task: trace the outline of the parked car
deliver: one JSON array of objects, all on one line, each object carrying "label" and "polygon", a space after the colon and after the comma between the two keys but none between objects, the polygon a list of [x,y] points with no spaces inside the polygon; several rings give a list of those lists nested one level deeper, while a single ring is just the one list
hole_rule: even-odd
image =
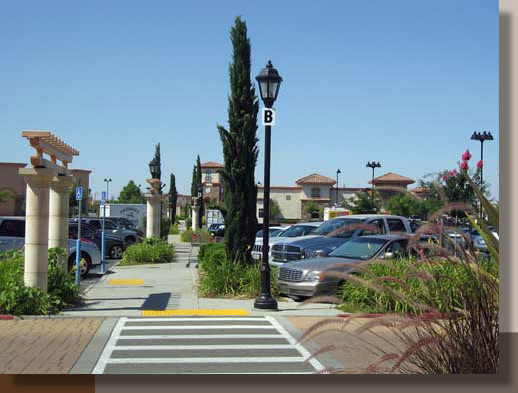
[{"label": "parked car", "polygon": [[212,224],[209,230],[210,235],[219,237],[224,236],[224,234],[225,224],[219,223],[217,224]]},{"label": "parked car", "polygon": [[[105,257],[108,257],[112,259],[121,259],[125,248],[125,245],[119,237],[110,235],[105,233]],[[89,224],[81,223],[81,238],[94,242],[101,251],[102,248],[102,235],[96,228]],[[77,239],[78,231],[78,221],[69,223],[69,239]]]},{"label": "parked car", "polygon": [[[370,214],[359,214],[357,215],[342,216],[327,221],[308,236],[293,242],[279,242],[271,247],[272,253],[273,261],[283,263],[304,259],[327,255],[341,245],[355,237],[376,234],[388,234],[400,232],[412,234],[412,232],[409,221],[404,217],[392,215]],[[353,228],[361,224],[369,224],[370,228]]]},{"label": "parked car", "polygon": [[[25,217],[0,217],[0,252],[11,250],[20,250],[24,248],[25,242]],[[81,263],[80,274],[83,278],[88,274],[92,266],[101,263],[100,252],[96,244],[90,241],[81,241]],[[76,259],[76,241],[69,239],[68,244],[68,267],[70,271],[75,267]]]},{"label": "parked car", "polygon": [[[303,237],[309,235],[324,222],[306,222],[302,223],[295,224],[291,226],[277,236],[269,240],[269,263],[272,265],[279,265],[278,262],[273,261],[271,254],[271,247],[275,244],[280,242],[285,243],[298,240]],[[252,258],[258,260],[262,258],[262,247],[263,241],[262,237],[256,239],[252,252]]]},{"label": "parked car", "polygon": [[[471,233],[468,232],[470,236],[467,236],[473,247],[475,251],[481,252],[484,253],[489,254],[489,251],[487,245],[485,241],[478,231],[476,229],[472,229]],[[499,236],[497,232],[495,231],[493,227],[489,227],[492,233],[496,238],[498,241],[499,237]]]},{"label": "parked car", "polygon": [[[125,245],[129,245],[134,243],[140,239],[136,231],[120,227],[115,223],[108,218],[105,218],[105,233],[109,233],[118,237],[122,240]],[[102,230],[102,218],[88,218],[81,218],[81,222],[87,223],[93,226],[100,231]],[[79,218],[72,218],[72,222],[77,222]]]},{"label": "parked car", "polygon": [[326,257],[321,257],[293,262],[279,268],[277,284],[278,293],[297,298],[305,298],[317,295],[326,295],[333,294],[340,285],[344,282],[343,278],[339,278],[325,275],[328,271],[354,272],[354,268],[342,264],[357,264],[376,258],[389,258],[407,255],[406,247],[409,239],[400,235],[368,235],[353,238],[339,246]]},{"label": "parked car", "polygon": [[[270,227],[268,233],[269,231],[269,237],[273,237],[277,236],[287,229],[287,227]],[[263,234],[263,229],[260,230],[256,232],[256,239],[261,238],[262,240]]]},{"label": "parked car", "polygon": [[127,218],[125,217],[107,217],[106,219],[110,220],[111,221],[116,225],[118,229],[125,229],[129,230],[134,231],[137,233],[138,237],[144,237],[144,233],[141,229],[137,228],[133,222]]}]

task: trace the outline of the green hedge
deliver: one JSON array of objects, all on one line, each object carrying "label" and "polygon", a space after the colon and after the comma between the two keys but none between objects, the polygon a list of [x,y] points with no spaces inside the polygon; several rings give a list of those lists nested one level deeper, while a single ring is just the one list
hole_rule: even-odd
[{"label": "green hedge", "polygon": [[44,315],[56,313],[68,306],[77,304],[81,302],[80,290],[75,284],[75,278],[60,261],[67,257],[64,249],[53,248],[49,250],[48,281],[47,294],[35,287],[25,287],[24,282],[24,254],[19,251],[12,251],[0,254],[0,314],[25,315]]},{"label": "green hedge", "polygon": [[141,264],[164,263],[172,262],[174,258],[174,246],[158,238],[150,238],[144,240],[142,243],[134,244],[128,247],[124,252],[123,257],[119,265],[134,265]]},{"label": "green hedge", "polygon": [[[234,296],[255,297],[259,295],[261,289],[259,263],[247,264],[229,260],[226,256],[224,244],[220,243],[214,243],[212,244],[206,244],[201,247],[198,256],[198,260],[200,264],[200,277],[199,294],[202,296],[212,297],[223,296]],[[273,267],[271,272],[272,286],[272,295],[276,297],[277,268]]]},{"label": "green hedge", "polygon": [[[416,273],[411,267],[416,261],[411,259],[388,260],[383,263],[373,263],[367,267],[371,274],[361,273],[357,276],[373,285],[383,284],[384,286],[404,294],[405,299],[396,299],[387,292],[380,293],[368,287],[348,281],[344,283],[338,291],[338,295],[344,302],[338,307],[345,312],[397,312],[414,313],[419,311],[410,303],[434,304],[442,312],[453,306],[460,308],[464,307],[459,291],[471,291],[476,290],[476,283],[472,283],[472,276],[466,268],[459,262],[450,262],[446,260],[438,261],[434,264],[419,263],[417,271],[429,274],[433,279],[425,280]],[[481,267],[494,276],[498,277],[498,265],[492,261],[480,261]],[[384,277],[391,279],[382,279]]]},{"label": "green hedge", "polygon": [[[210,234],[207,229],[203,228],[202,229],[198,229],[195,233],[199,234],[200,236],[200,241],[203,243],[207,243],[211,237]],[[181,233],[181,241],[186,242],[191,242],[192,240],[192,236],[193,232],[191,228],[188,228],[187,230]]]}]

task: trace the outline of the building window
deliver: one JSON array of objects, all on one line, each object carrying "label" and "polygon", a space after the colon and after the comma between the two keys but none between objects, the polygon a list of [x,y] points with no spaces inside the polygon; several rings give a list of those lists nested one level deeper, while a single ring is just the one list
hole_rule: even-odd
[{"label": "building window", "polygon": [[287,201],[291,200],[291,195],[286,195],[286,199]]},{"label": "building window", "polygon": [[320,196],[320,188],[319,188],[316,187],[311,189],[311,197],[314,198],[319,198]]},{"label": "building window", "polygon": [[205,175],[205,179],[206,183],[211,183],[212,181],[212,175],[210,170],[207,170]]},{"label": "building window", "polygon": [[259,210],[259,218],[262,218],[264,214],[264,210],[265,209],[261,208]]}]

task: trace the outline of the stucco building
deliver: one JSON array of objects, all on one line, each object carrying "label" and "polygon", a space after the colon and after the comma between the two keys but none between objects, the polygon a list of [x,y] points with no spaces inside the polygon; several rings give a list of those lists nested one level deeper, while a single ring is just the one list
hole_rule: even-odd
[{"label": "stucco building", "polygon": [[221,174],[217,171],[224,168],[224,165],[214,162],[207,162],[200,165],[202,174],[202,178],[203,198],[206,203],[217,205],[223,203],[224,187],[224,183]]},{"label": "stucco building", "polygon": [[[0,215],[5,216],[25,216],[26,183],[22,175],[19,174],[19,169],[28,166],[24,163],[0,163],[0,190],[8,192],[9,196],[4,202],[0,202]],[[89,178],[91,171],[79,169],[70,169],[74,177],[74,186],[81,184],[84,190],[84,195],[88,195],[89,185]]]}]

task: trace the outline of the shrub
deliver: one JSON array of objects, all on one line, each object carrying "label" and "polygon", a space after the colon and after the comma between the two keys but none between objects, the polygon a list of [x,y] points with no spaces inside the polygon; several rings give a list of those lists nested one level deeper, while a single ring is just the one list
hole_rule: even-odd
[{"label": "shrub", "polygon": [[24,256],[22,252],[18,251],[0,254],[0,313],[19,315],[41,315],[55,313],[70,305],[80,303],[79,287],[75,286],[74,276],[68,272],[62,261],[66,254],[65,249],[49,249],[48,282],[47,294],[35,287],[25,287],[24,282]]},{"label": "shrub", "polygon": [[[449,306],[462,307],[462,295],[456,288],[472,288],[471,277],[461,264],[447,259],[441,260],[435,260],[433,264],[420,263],[413,259],[388,260],[377,263],[373,263],[368,266],[368,272],[359,273],[357,277],[370,285],[359,285],[353,281],[346,281],[337,293],[343,302],[338,308],[348,312],[390,312],[419,313],[420,309],[412,304],[433,303],[439,312],[446,312]],[[493,260],[479,261],[482,267],[492,275],[498,276],[498,266]],[[404,294],[405,299],[394,298],[389,290]],[[387,291],[376,291],[373,287],[378,283],[382,283]],[[426,275],[434,279],[426,282],[419,278]],[[444,293],[451,293],[447,302],[443,299]]]},{"label": "shrub", "polygon": [[[226,256],[224,243],[204,244],[200,249],[198,256],[201,271],[199,291],[200,295],[212,297],[219,296],[239,296],[254,297],[259,295],[261,288],[261,284],[260,263],[248,264],[230,260]],[[276,296],[275,292],[277,275],[276,268],[272,268],[271,276],[272,280],[272,295]]]},{"label": "shrub", "polygon": [[[439,374],[444,373],[473,374],[481,373],[488,374],[499,373],[499,241],[492,233],[484,219],[474,220],[474,207],[453,202],[438,211],[430,218],[431,224],[422,225],[412,237],[410,243],[419,253],[419,261],[393,270],[384,270],[372,265],[365,270],[370,279],[350,274],[348,279],[379,294],[387,295],[391,302],[397,301],[407,305],[411,315],[387,314],[364,323],[360,322],[360,326],[353,334],[379,357],[363,372],[372,373],[390,373],[394,372]],[[450,240],[439,224],[432,224],[450,211],[461,211],[484,239],[491,255],[490,261],[480,261],[472,247],[464,249]],[[467,174],[467,158],[463,157],[462,174],[477,196],[489,222],[498,234],[499,228],[499,214]],[[324,326],[346,325],[356,318],[354,314],[347,318],[322,321],[309,328],[303,335],[302,341]],[[438,236],[444,235],[449,243],[449,247],[421,244],[417,241],[422,232],[430,232]],[[372,344],[361,335],[371,333],[384,340],[386,344],[385,348]],[[356,296],[356,301],[371,302],[364,290],[350,294]],[[393,336],[380,335],[374,330],[378,327],[388,327]],[[344,346],[332,345],[312,355],[332,350],[343,350]],[[448,252],[448,248],[457,248],[454,257]],[[378,282],[371,281],[372,276],[384,278]],[[401,342],[403,346],[394,346],[395,338]],[[408,284],[403,278],[416,281]],[[432,253],[424,253],[426,247]],[[403,275],[404,268],[408,272]],[[390,307],[394,310],[394,302]]]},{"label": "shrub", "polygon": [[147,238],[142,243],[130,245],[124,252],[120,265],[134,265],[139,264],[162,263],[168,263],[173,261],[174,257],[174,246],[158,238]]},{"label": "shrub", "polygon": [[[200,242],[204,243],[208,243],[210,238],[211,238],[210,234],[207,229],[203,228],[202,229],[198,229],[195,233],[199,234],[200,236]],[[192,240],[192,236],[193,232],[192,229],[188,228],[187,230],[182,233],[181,234],[181,240],[184,242],[191,242]]]},{"label": "shrub", "polygon": [[169,233],[171,235],[176,235],[180,234],[180,232],[178,226],[179,226],[178,222],[175,222],[174,224],[170,226]]}]

